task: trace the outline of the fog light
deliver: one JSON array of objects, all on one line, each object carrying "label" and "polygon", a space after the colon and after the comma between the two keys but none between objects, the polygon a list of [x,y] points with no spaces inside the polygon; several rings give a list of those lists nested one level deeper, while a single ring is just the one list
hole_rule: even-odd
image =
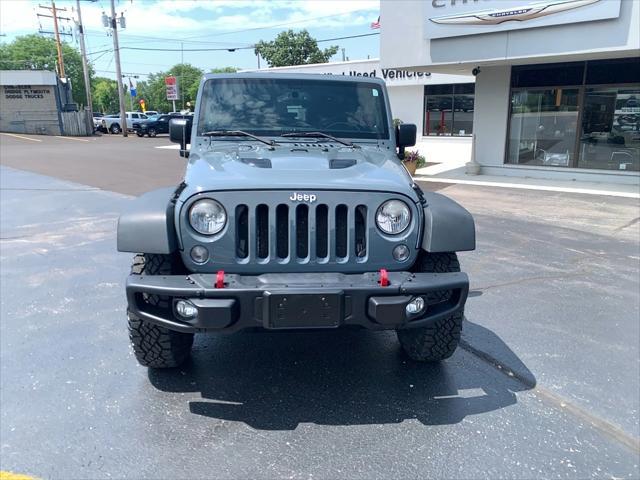
[{"label": "fog light", "polygon": [[195,263],[202,264],[207,262],[209,258],[209,253],[206,247],[199,245],[195,245],[191,250],[190,254],[192,259]]},{"label": "fog light", "polygon": [[410,315],[420,314],[425,308],[425,300],[421,297],[416,297],[410,301],[406,306],[406,313]]},{"label": "fog light", "polygon": [[189,319],[194,318],[197,314],[197,308],[191,303],[187,301],[183,300],[176,301],[175,309],[179,316]]},{"label": "fog light", "polygon": [[406,245],[402,244],[396,246],[393,250],[393,256],[395,260],[401,262],[405,261],[409,258],[410,254],[410,250],[409,249]]}]

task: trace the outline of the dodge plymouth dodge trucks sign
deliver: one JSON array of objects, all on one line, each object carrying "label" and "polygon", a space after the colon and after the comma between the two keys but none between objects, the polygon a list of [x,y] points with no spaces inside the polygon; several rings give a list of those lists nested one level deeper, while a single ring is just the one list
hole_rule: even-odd
[{"label": "dodge plymouth dodge trucks sign", "polygon": [[426,36],[433,39],[522,29],[616,18],[620,15],[620,0],[551,0],[534,2],[519,0],[431,0],[427,10]]}]

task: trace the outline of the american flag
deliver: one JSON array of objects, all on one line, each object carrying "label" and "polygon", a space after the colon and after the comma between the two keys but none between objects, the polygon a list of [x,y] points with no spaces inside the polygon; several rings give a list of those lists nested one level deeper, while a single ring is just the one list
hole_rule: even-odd
[{"label": "american flag", "polygon": [[381,27],[380,20],[380,15],[377,20],[377,21],[371,23],[370,26],[371,29],[378,29]]}]

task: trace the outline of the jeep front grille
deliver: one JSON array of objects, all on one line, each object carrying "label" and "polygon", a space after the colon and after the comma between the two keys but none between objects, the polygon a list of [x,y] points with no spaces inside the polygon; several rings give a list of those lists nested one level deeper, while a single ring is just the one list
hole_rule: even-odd
[{"label": "jeep front grille", "polygon": [[[235,248],[238,259],[243,260],[253,256],[259,260],[276,259],[280,262],[290,260],[327,262],[332,257],[341,262],[347,261],[352,256],[358,259],[365,259],[367,251],[367,206],[359,205],[351,210],[344,204],[330,207],[326,204],[309,205],[305,204],[291,205],[282,203],[272,208],[265,204],[260,204],[253,208],[244,203],[235,207],[236,215]],[[253,218],[254,228],[249,227],[250,218]],[[255,236],[253,242],[249,237],[252,230]]]},{"label": "jeep front grille", "polygon": [[[360,191],[305,191],[318,199],[314,202],[290,201],[291,191],[267,190],[261,191],[225,191],[200,193],[188,200],[181,209],[180,219],[183,259],[192,271],[207,272],[222,269],[231,273],[320,272],[351,272],[374,271],[379,269],[400,270],[412,264],[415,259],[419,220],[415,204],[401,195],[382,192]],[[189,228],[187,213],[192,202],[201,197],[213,197],[224,206],[228,217],[227,226],[220,234],[208,237],[198,235]],[[375,216],[378,206],[392,198],[403,198],[412,208],[412,223],[405,233],[397,237],[384,236],[375,225]],[[190,249],[197,244],[207,246],[210,255],[209,263],[202,265],[192,263],[189,256]],[[412,255],[403,265],[393,259],[392,250],[399,241],[412,248]]]}]

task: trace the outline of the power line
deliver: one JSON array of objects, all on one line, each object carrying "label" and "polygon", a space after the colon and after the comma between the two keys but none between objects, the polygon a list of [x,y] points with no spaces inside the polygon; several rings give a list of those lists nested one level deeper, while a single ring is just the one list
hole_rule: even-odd
[{"label": "power line", "polygon": [[[346,12],[318,17],[314,17],[298,20],[263,26],[244,29],[225,31],[214,34],[206,34],[183,37],[179,39],[180,42],[189,43],[216,44],[225,44],[230,42],[220,42],[201,40],[190,40],[197,38],[204,38],[213,37],[259,30],[264,30],[276,28],[283,26],[305,23],[316,20],[338,17],[361,12],[370,11],[369,9],[362,9],[350,12]],[[139,38],[145,40],[128,42],[128,44],[141,43],[148,40],[171,41],[176,41],[176,37],[165,37],[149,36],[133,34],[127,34],[123,36],[123,41],[129,38]],[[87,30],[87,35],[96,36],[103,35],[103,33],[98,31],[91,31]]]},{"label": "power line", "polygon": [[254,49],[254,46],[248,46],[244,47],[235,47],[213,48],[180,49],[155,48],[143,47],[121,47],[120,50],[150,51],[175,52],[193,52],[216,51],[228,51],[232,52],[236,50],[241,50]]},{"label": "power line", "polygon": [[[227,51],[232,52],[238,50],[250,50],[255,48],[255,44],[250,46],[226,47],[208,48],[180,49],[143,47],[132,47],[126,46],[120,47],[120,50],[149,51],[176,52],[194,52],[217,51]],[[375,32],[363,34],[316,40],[316,43],[321,43],[340,40],[380,35],[380,32]],[[103,52],[101,51],[88,53],[90,55]]]},{"label": "power line", "polygon": [[[131,76],[138,75],[147,76],[152,75],[148,73],[134,72],[122,72],[122,76]],[[97,72],[106,73],[116,73],[118,72],[107,70],[100,70],[96,69],[95,71]]]},{"label": "power line", "polygon": [[[123,33],[121,43],[125,44],[154,43],[177,41],[175,37],[172,38],[164,37],[147,36],[131,34],[124,35]],[[228,45],[235,44],[235,42],[208,41],[196,40],[180,40],[180,42],[187,43],[203,44],[222,45]],[[95,31],[87,31],[86,35],[94,37],[100,37],[104,35],[103,33]],[[137,39],[143,39],[141,40],[135,40]]]},{"label": "power line", "polygon": [[317,40],[316,43],[320,43],[339,40],[355,38],[366,37],[371,36],[380,35],[380,32],[372,32],[374,33],[370,33],[357,35],[338,37],[327,39]]}]

